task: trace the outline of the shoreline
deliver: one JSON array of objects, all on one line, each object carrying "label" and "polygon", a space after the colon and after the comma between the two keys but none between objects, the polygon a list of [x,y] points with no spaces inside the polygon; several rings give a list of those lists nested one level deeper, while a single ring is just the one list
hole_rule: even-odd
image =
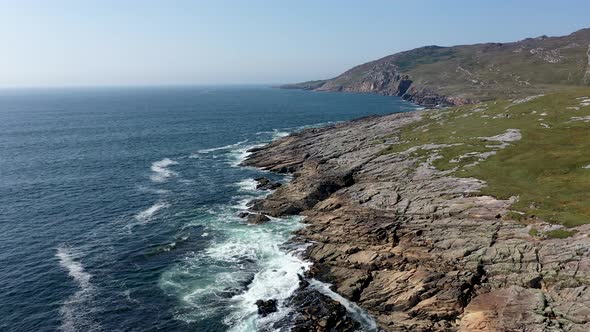
[{"label": "shoreline", "polygon": [[[299,281],[297,289],[288,297],[284,299],[258,299],[256,303],[259,314],[264,321],[266,316],[277,312],[278,316],[273,318],[269,321],[272,328],[281,330],[285,328],[290,330],[311,331],[324,331],[332,330],[356,332],[378,332],[377,324],[373,318],[355,303],[335,292],[331,284],[314,278],[310,274],[310,267],[313,263],[305,253],[311,244],[297,240],[297,233],[308,225],[303,222],[303,216],[296,214],[273,216],[267,221],[261,223],[274,222],[278,219],[300,218],[296,223],[302,226],[292,232],[292,237],[279,245],[286,256],[290,256],[294,259],[300,261],[302,272],[298,273]],[[278,136],[266,144],[255,145],[243,152],[235,166],[246,167],[253,167],[264,173],[268,171],[261,167],[244,164],[254,152],[253,152],[281,139],[298,133],[302,131],[328,128],[345,122],[339,121],[306,126],[288,134]],[[293,180],[292,173],[281,173],[282,181],[274,182],[265,177],[252,179],[254,190],[262,190],[258,186],[272,186],[276,184],[287,185]],[[256,201],[262,201],[277,189],[271,189],[270,193],[258,198],[252,198],[244,202],[241,211],[250,215],[239,215],[250,223],[248,216],[260,216],[261,214],[249,208]],[[253,222],[252,226],[257,227],[258,222]]]},{"label": "shoreline", "polygon": [[[567,294],[584,285],[574,284],[558,275],[576,274],[578,268],[565,263],[577,257],[576,249],[583,244],[583,239],[548,240],[541,243],[527,233],[527,227],[504,219],[511,202],[477,194],[486,183],[477,179],[455,178],[425,163],[420,163],[409,154],[379,155],[382,145],[375,143],[375,139],[400,131],[405,126],[416,121],[433,110],[417,110],[408,112],[362,118],[320,128],[305,129],[252,150],[242,165],[258,167],[268,171],[292,175],[294,179],[264,199],[253,202],[251,210],[272,216],[303,215],[307,227],[298,231],[292,240],[309,245],[304,258],[313,263],[308,276],[334,285],[334,291],[367,311],[384,331],[430,331],[504,329],[520,329],[526,327],[534,332],[551,328],[583,329],[590,326],[588,316],[581,310],[565,314],[566,307],[579,307],[590,300],[587,292],[572,296]],[[521,317],[519,322],[508,318],[515,316]]]}]

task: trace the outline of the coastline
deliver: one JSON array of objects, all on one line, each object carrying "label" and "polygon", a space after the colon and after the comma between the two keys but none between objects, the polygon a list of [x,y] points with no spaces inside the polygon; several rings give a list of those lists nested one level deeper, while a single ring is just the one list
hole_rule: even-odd
[{"label": "coastline", "polygon": [[[265,199],[277,189],[293,180],[291,173],[280,172],[283,180],[275,182],[263,176],[252,180],[249,184],[250,190],[267,192],[261,197],[249,199],[243,202],[237,215],[253,227],[258,227],[265,223],[296,218],[298,225],[292,233],[292,237],[279,245],[280,251],[297,262],[301,269],[295,274],[299,277],[299,282],[291,280],[296,288],[281,295],[290,294],[287,298],[264,298],[256,299],[256,305],[263,324],[257,328],[280,330],[299,331],[326,331],[331,330],[355,332],[375,332],[379,330],[374,319],[355,303],[335,292],[329,283],[321,281],[312,277],[309,270],[312,262],[308,260],[309,256],[305,254],[309,244],[296,239],[296,233],[307,225],[301,221],[302,217],[296,214],[286,214],[257,219],[263,215],[249,207]],[[246,150],[242,148],[240,156],[234,166],[253,167],[263,172],[268,171],[263,168],[245,163],[253,152],[281,139],[302,131],[331,127],[344,122],[328,122],[296,128],[294,132],[277,135],[268,143],[254,145]],[[293,277],[284,275],[279,278]]]},{"label": "coastline", "polygon": [[[418,121],[432,110],[419,110],[382,116],[368,117],[319,128],[305,129],[255,149],[242,164],[293,176],[293,180],[265,198],[252,203],[250,210],[272,216],[303,215],[307,227],[296,232],[295,241],[309,245],[303,256],[313,264],[307,276],[334,285],[334,290],[345,298],[356,303],[374,317],[384,331],[521,330],[541,331],[549,329],[582,330],[590,327],[590,316],[584,309],[590,302],[590,294],[579,290],[588,282],[572,282],[570,277],[587,270],[587,257],[582,258],[576,251],[585,244],[582,238],[537,241],[522,224],[504,219],[511,202],[477,194],[486,183],[477,179],[455,178],[425,162],[420,162],[409,153],[379,155],[384,145],[375,141],[388,134],[392,142],[404,126]],[[322,331],[326,326],[315,325],[306,329]],[[300,310],[310,309],[303,302]]]}]

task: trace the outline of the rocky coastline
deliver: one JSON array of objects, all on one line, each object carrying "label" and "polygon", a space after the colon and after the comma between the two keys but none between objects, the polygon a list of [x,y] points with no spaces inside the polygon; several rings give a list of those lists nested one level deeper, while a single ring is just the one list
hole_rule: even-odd
[{"label": "rocky coastline", "polygon": [[402,129],[435,109],[363,118],[322,128],[307,129],[255,149],[243,164],[275,172],[292,174],[294,180],[279,187],[264,199],[251,202],[251,213],[270,216],[303,215],[307,227],[297,232],[293,241],[308,244],[304,257],[314,263],[290,301],[298,313],[290,321],[296,331],[353,331],[359,328],[338,303],[307,287],[309,278],[331,283],[335,292],[356,303],[370,314],[383,331],[590,331],[590,259],[588,253],[588,237],[582,234],[564,239],[540,239],[531,235],[524,225],[507,217],[512,199],[502,200],[478,194],[485,182],[472,178],[457,178],[405,152],[383,155],[381,138],[387,136],[391,143]]},{"label": "rocky coastline", "polygon": [[356,82],[346,85],[341,85],[330,80],[324,81],[316,81],[294,84],[288,84],[279,86],[279,88],[286,89],[297,89],[330,92],[374,93],[389,96],[397,96],[402,99],[424,107],[445,107],[468,104],[476,102],[476,100],[457,96],[449,96],[436,91],[434,89],[414,83],[410,76],[399,73],[397,68],[393,67],[387,71],[383,71],[377,67],[372,70],[376,71],[360,82]]}]

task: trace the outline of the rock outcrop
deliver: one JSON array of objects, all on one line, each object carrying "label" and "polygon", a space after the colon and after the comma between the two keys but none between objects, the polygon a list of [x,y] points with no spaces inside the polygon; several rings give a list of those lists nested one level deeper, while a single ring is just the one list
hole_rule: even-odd
[{"label": "rock outcrop", "polygon": [[263,190],[274,190],[280,187],[282,184],[278,182],[274,182],[271,180],[265,177],[261,177],[254,180],[257,182],[256,189]]},{"label": "rock outcrop", "polygon": [[[292,182],[282,186],[265,199],[253,202],[251,210],[273,216],[302,214],[308,226],[298,232],[294,240],[308,244],[305,257],[314,263],[309,275],[319,280],[333,283],[336,292],[358,304],[374,317],[381,329],[388,331],[590,331],[590,288],[589,225],[582,226],[574,236],[563,239],[538,238],[530,235],[526,226],[506,218],[511,201],[477,194],[486,183],[474,178],[457,178],[435,168],[426,162],[419,162],[409,153],[378,154],[384,147],[376,142],[387,134],[391,142],[396,140],[395,134],[406,125],[419,120],[426,110],[378,117],[370,117],[318,129],[309,129],[278,140],[264,147],[255,149],[245,164],[281,173],[294,173]],[[321,326],[342,319],[342,313],[311,312],[315,299],[304,288],[293,296],[300,302],[310,301],[299,306],[303,317],[312,316],[316,318],[295,322],[303,330],[315,330],[309,324]],[[345,321],[342,328],[334,328],[345,332],[351,325]]]}]

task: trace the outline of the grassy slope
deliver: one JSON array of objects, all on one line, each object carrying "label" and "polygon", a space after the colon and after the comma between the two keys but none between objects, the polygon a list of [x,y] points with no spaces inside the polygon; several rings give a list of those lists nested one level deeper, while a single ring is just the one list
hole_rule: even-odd
[{"label": "grassy slope", "polygon": [[469,45],[435,49],[429,55],[421,54],[417,56],[412,52],[395,60],[401,71],[409,74],[416,84],[428,86],[444,95],[451,95],[480,100],[488,100],[500,97],[529,95],[533,93],[552,91],[568,86],[584,84],[583,79],[586,66],[586,52],[590,38],[587,32],[569,36],[540,39],[532,39],[514,43]]},{"label": "grassy slope", "polygon": [[427,46],[395,54],[357,66],[330,80],[306,82],[284,86],[294,88],[317,89],[333,91],[347,91],[389,93],[395,92],[395,87],[390,86],[389,80],[397,74],[408,75],[416,88],[425,88],[440,95],[456,97],[463,99],[485,101],[500,98],[512,98],[541,93],[549,93],[573,86],[587,86],[590,82],[585,75],[588,64],[588,49],[590,42],[590,29],[583,29],[567,36],[531,38],[511,43],[493,43],[447,47]]},{"label": "grassy slope", "polygon": [[[430,143],[454,145],[432,150],[417,149],[413,154],[424,160],[436,154],[439,159],[433,161],[433,165],[442,170],[451,170],[453,175],[461,177],[473,177],[487,181],[487,186],[482,193],[502,198],[518,195],[519,199],[511,208],[523,213],[525,218],[538,217],[544,220],[572,227],[590,222],[590,170],[584,167],[590,164],[590,106],[581,105],[586,96],[590,96],[590,88],[584,88],[559,92],[518,104],[507,101],[497,101],[426,112],[422,121],[409,126],[402,132],[399,143],[388,145],[381,153],[398,153]],[[501,143],[480,138],[502,134],[509,129],[519,129],[522,135],[522,140],[509,142],[507,147],[500,148]],[[495,155],[483,159],[472,154],[495,151]],[[589,122],[572,121],[572,117],[583,117],[589,116]],[[387,142],[389,137],[384,137],[383,142]]]}]

